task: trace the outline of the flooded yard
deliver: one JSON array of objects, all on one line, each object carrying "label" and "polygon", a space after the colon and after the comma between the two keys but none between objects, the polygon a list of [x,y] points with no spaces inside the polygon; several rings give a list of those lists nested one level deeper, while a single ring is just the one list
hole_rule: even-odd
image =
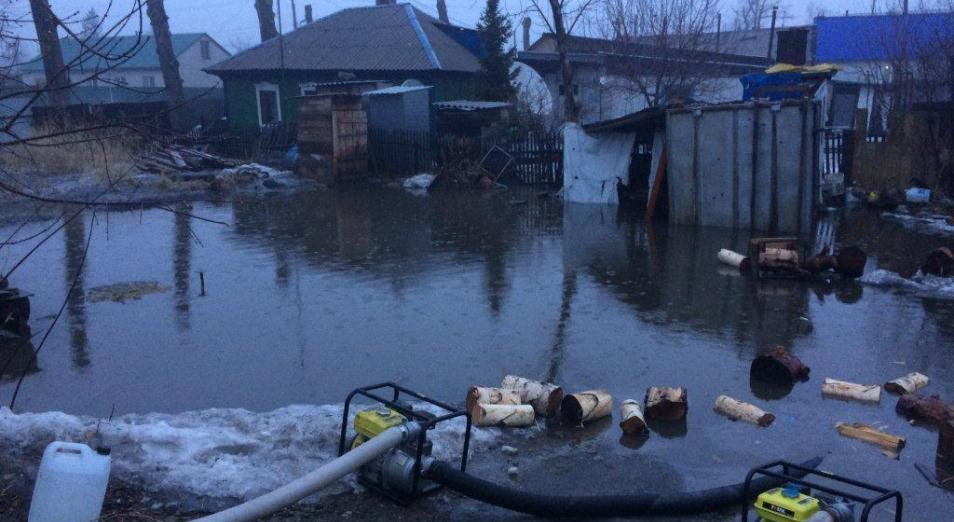
[{"label": "flooded yard", "polygon": [[[913,464],[934,465],[937,432],[895,414],[896,397],[888,394],[875,406],[822,399],[819,384],[826,377],[876,385],[916,370],[932,378],[926,392],[954,399],[954,288],[748,279],[717,264],[719,248],[744,251],[750,235],[735,230],[652,226],[601,207],[571,205],[523,191],[433,193],[424,197],[393,190],[367,190],[239,195],[229,201],[178,203],[174,214],[149,207],[88,213],[58,233],[10,278],[11,285],[33,294],[31,327],[43,335],[75,280],[77,287],[20,392],[15,412],[57,411],[97,418],[127,415],[133,424],[162,422],[182,428],[209,422],[260,429],[256,439],[267,440],[278,426],[295,427],[273,411],[291,405],[337,405],[356,386],[391,380],[444,401],[461,402],[470,384],[497,384],[507,372],[557,382],[568,391],[603,387],[617,399],[641,399],[648,385],[688,387],[690,409],[686,424],[657,427],[646,440],[621,439],[615,419],[577,428],[552,423],[524,432],[483,431],[473,454],[475,474],[524,488],[576,494],[705,488],[742,481],[749,467],[780,458],[799,461],[823,454],[825,469],[903,491],[906,520],[942,520],[954,497],[928,484]],[[859,245],[869,253],[868,273],[881,269],[910,277],[927,251],[953,241],[860,211],[836,218],[837,245]],[[790,389],[765,389],[749,381],[751,360],[779,344],[787,347],[812,368],[811,379]],[[899,460],[889,459],[874,447],[837,435],[836,421],[874,423],[908,440]],[[728,421],[711,410],[720,393],[758,404],[778,417],[766,430]],[[452,506],[431,499],[460,518],[479,514],[510,515],[454,496]],[[32,244],[0,248],[0,269],[7,271]],[[52,207],[18,233],[19,238],[42,232],[57,213]],[[333,448],[316,446],[283,453],[283,459],[309,458]],[[17,378],[11,372],[0,381],[0,402],[8,404]],[[252,463],[269,460],[267,451],[231,449],[230,459],[248,453]],[[210,496],[195,481],[174,484],[187,492]],[[519,448],[518,457],[503,457],[497,446],[504,441]],[[7,238],[18,225],[13,217],[0,226],[0,237]],[[240,497],[254,490],[233,483],[226,496]],[[254,465],[234,463],[253,483]],[[321,444],[334,444],[330,419]],[[212,409],[249,409],[240,417]],[[506,475],[511,462],[520,466],[516,479]],[[229,224],[224,226],[189,217],[189,213]]]}]

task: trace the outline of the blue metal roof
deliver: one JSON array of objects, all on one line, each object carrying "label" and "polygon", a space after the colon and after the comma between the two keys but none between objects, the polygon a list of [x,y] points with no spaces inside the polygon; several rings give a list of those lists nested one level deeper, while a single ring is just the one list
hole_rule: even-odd
[{"label": "blue metal roof", "polygon": [[918,13],[905,15],[880,15],[829,17],[820,17],[815,19],[816,35],[815,63],[832,62],[836,63],[843,62],[884,61],[899,57],[903,43],[907,45],[908,53],[913,55],[928,51],[936,46],[937,42],[948,41],[954,36],[954,13]]}]

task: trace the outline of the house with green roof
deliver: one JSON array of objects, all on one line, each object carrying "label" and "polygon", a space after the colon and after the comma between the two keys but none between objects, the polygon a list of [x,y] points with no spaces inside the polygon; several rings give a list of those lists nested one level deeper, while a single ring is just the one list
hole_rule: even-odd
[{"label": "house with green roof", "polygon": [[434,86],[434,101],[473,99],[477,91],[477,75],[481,68],[479,58],[483,49],[476,31],[439,21],[409,4],[384,2],[379,5],[344,9],[306,24],[291,32],[269,40],[209,67],[205,70],[221,78],[225,86],[226,112],[231,129],[239,131],[257,129],[263,126],[293,121],[297,111],[297,97],[323,89],[323,84],[345,80]]},{"label": "house with green roof", "polygon": [[[151,35],[106,37],[95,45],[97,53],[83,52],[80,42],[71,37],[61,39],[60,43],[65,63],[70,65],[70,77],[72,82],[81,82],[78,87],[128,87],[130,91],[149,91],[161,89],[164,85],[154,39]],[[206,33],[181,33],[172,35],[172,42],[185,88],[213,88],[221,83],[217,77],[208,73],[204,69],[229,57],[230,53]],[[44,85],[45,78],[41,56],[19,65],[22,82],[28,85]],[[112,60],[107,57],[121,57],[125,58]]]}]

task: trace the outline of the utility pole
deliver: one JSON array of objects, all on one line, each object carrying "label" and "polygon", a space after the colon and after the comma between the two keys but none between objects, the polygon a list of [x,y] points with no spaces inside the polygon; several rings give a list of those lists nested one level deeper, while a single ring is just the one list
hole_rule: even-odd
[{"label": "utility pole", "polygon": [[296,29],[298,28],[298,24],[297,11],[296,7],[295,0],[290,0],[291,2],[291,8],[293,20],[293,28]]},{"label": "utility pole", "polygon": [[770,36],[767,54],[767,57],[770,61],[772,58],[772,53],[774,45],[776,23],[777,17],[778,7],[776,4],[772,9],[772,16],[771,21]]}]

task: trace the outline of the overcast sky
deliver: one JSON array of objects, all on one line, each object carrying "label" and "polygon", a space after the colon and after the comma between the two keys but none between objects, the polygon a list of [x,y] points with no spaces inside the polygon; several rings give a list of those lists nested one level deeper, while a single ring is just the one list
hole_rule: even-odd
[{"label": "overcast sky", "polygon": [[[207,32],[230,51],[237,45],[244,46],[255,45],[259,40],[257,20],[254,8],[254,0],[164,0],[172,32]],[[856,14],[870,10],[872,0],[821,0],[809,1],[783,0],[779,3],[789,12],[788,25],[808,23],[810,19],[809,12],[818,12],[820,8],[830,15],[844,14],[846,10]],[[453,23],[468,27],[474,27],[486,0],[446,0],[450,18]],[[92,6],[101,14],[105,13],[109,5],[109,0],[49,0],[54,12],[63,18],[72,16],[77,19]],[[323,16],[344,8],[373,5],[374,0],[295,0],[299,19],[303,18],[304,4],[312,4],[315,18]],[[274,0],[276,5],[281,2],[283,29],[287,32],[293,28],[291,10],[292,0]],[[134,0],[114,0],[111,18],[118,18],[122,12],[127,14]],[[408,0],[416,7],[436,17],[436,0]],[[508,13],[515,15],[520,14],[527,0],[501,0]],[[721,8],[726,21],[730,20],[732,9],[738,0],[721,0]],[[24,14],[29,12],[29,0],[14,0],[15,8]],[[541,24],[535,22],[533,28],[534,37],[543,31]],[[23,33],[32,35],[32,28],[25,28]],[[148,19],[143,22],[148,27]]]}]

